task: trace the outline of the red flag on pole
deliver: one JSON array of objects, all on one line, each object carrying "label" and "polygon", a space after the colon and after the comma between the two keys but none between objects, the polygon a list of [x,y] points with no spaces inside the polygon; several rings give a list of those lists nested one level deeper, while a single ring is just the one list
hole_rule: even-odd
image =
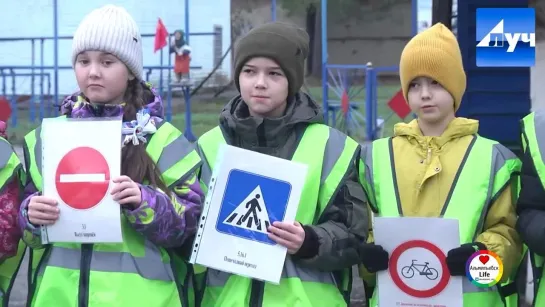
[{"label": "red flag on pole", "polygon": [[167,46],[168,32],[166,28],[161,19],[159,17],[156,29],[154,44],[154,53],[163,48]]}]

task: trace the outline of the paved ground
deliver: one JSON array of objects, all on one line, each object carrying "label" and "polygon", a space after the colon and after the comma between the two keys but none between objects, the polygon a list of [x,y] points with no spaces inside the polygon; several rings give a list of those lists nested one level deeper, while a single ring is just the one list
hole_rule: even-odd
[{"label": "paved ground", "polygon": [[[27,279],[27,275],[28,262],[26,256],[25,259],[18,274],[15,284],[12,291],[9,307],[20,307],[25,306],[26,299]],[[354,273],[353,292],[352,299],[353,303],[350,305],[353,307],[364,307],[365,305],[363,302],[364,292],[361,280],[359,279],[358,274],[356,269],[354,269]],[[15,147],[16,150],[21,160],[23,159],[22,148],[20,147]]]},{"label": "paved ground", "polygon": [[10,299],[9,307],[21,307],[25,306],[26,301],[27,289],[27,273],[28,261],[26,256],[22,265],[14,285]]}]

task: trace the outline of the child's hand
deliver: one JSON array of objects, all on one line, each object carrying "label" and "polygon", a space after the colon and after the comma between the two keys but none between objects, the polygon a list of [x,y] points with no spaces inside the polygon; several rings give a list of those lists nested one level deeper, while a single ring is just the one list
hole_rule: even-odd
[{"label": "child's hand", "polygon": [[52,225],[58,220],[59,216],[59,210],[57,207],[57,201],[51,198],[43,196],[33,196],[30,200],[28,207],[28,217],[31,224],[38,225]]},{"label": "child's hand", "polygon": [[110,194],[113,195],[113,199],[121,205],[129,205],[136,209],[140,205],[142,201],[142,197],[140,189],[137,183],[127,176],[120,176],[113,179],[113,182],[116,183]]},{"label": "child's hand", "polygon": [[269,238],[279,244],[282,245],[288,249],[288,253],[293,255],[300,249],[305,239],[305,232],[303,228],[300,223],[296,222],[293,223],[281,222],[278,221],[273,223],[273,225],[268,228],[269,234]]}]

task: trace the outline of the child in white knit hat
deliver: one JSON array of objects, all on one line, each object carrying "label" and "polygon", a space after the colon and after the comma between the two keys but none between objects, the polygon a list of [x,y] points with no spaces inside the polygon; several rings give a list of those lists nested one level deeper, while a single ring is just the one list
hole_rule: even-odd
[{"label": "child in white knit hat", "polygon": [[[72,61],[80,92],[66,98],[62,105],[62,114],[72,118],[123,117],[123,142],[121,176],[113,179],[112,195],[122,208],[122,226],[124,243],[118,244],[49,244],[37,269],[36,286],[31,289],[34,306],[190,306],[185,286],[186,276],[178,273],[188,271],[181,259],[176,259],[169,249],[179,247],[194,234],[200,213],[202,192],[194,173],[201,163],[199,156],[181,132],[164,120],[161,98],[150,85],[142,81],[143,70],[142,39],[136,23],[124,8],[108,5],[91,12],[84,18],[74,35]],[[23,201],[20,217],[26,243],[35,250],[42,249],[38,226],[54,224],[58,218],[57,200],[42,196],[36,187],[42,187],[41,179],[31,175],[26,191],[35,191]],[[33,155],[25,155],[27,165],[37,165]],[[148,136],[138,128],[155,125]],[[35,142],[26,143],[29,152],[36,152]],[[36,133],[32,131],[26,139],[31,139]]]}]

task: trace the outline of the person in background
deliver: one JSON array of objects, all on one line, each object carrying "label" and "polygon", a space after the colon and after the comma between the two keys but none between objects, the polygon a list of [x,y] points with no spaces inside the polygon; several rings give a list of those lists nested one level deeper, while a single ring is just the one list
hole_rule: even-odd
[{"label": "person in background", "polygon": [[180,83],[184,83],[188,81],[189,77],[191,57],[191,50],[190,46],[186,44],[183,30],[175,30],[174,37],[171,43],[170,50],[171,53],[174,53],[175,57],[174,66],[174,70],[176,78],[176,82]]},{"label": "person in background", "polygon": [[545,306],[545,284],[544,279],[545,237],[545,151],[543,147],[545,144],[545,110],[536,110],[522,119],[522,137],[523,151],[521,177],[521,190],[517,205],[517,211],[519,215],[516,228],[520,234],[523,241],[527,246],[530,252],[530,258],[533,268],[534,286],[534,295],[533,306]]},{"label": "person in background", "polygon": [[2,294],[0,297],[0,303],[4,306],[8,305],[11,288],[24,254],[25,249],[25,245],[21,240],[22,233],[18,226],[17,220],[25,178],[25,173],[21,163],[13,147],[7,140],[7,126],[4,121],[0,121],[0,263],[0,291]]}]

